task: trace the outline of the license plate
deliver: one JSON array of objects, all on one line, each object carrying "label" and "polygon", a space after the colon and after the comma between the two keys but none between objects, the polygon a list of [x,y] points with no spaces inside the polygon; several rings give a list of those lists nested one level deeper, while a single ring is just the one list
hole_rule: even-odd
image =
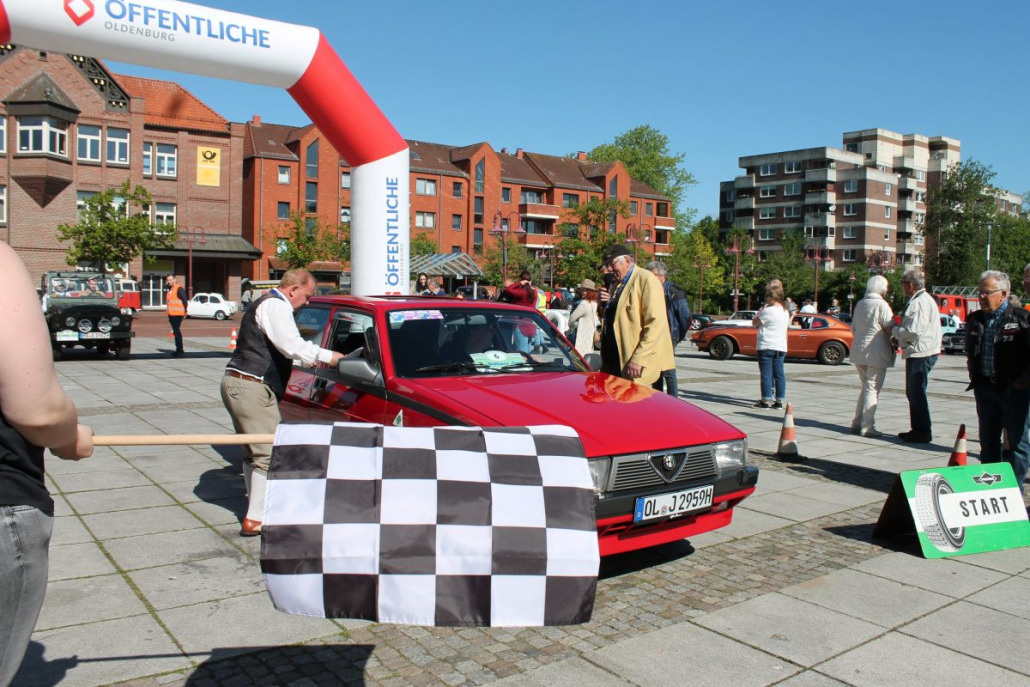
[{"label": "license plate", "polygon": [[110,339],[110,333],[99,332],[90,332],[82,334],[82,339]]},{"label": "license plate", "polygon": [[635,503],[634,514],[634,522],[639,522],[651,519],[672,516],[712,506],[714,490],[713,484],[706,486],[678,492],[638,498]]},{"label": "license plate", "polygon": [[67,330],[62,331],[58,331],[55,338],[59,341],[79,341],[79,333],[75,331]]}]

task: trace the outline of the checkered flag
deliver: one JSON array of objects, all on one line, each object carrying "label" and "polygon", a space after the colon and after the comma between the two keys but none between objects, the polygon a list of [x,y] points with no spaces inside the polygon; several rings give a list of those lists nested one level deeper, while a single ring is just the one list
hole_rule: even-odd
[{"label": "checkered flag", "polygon": [[398,427],[352,423],[279,425],[268,477],[260,563],[275,608],[289,613],[328,618],[354,618],[393,623],[446,626],[530,626],[574,624],[588,621],[592,612],[599,560],[592,481],[581,443],[572,428],[561,426],[487,428],[469,427]]}]

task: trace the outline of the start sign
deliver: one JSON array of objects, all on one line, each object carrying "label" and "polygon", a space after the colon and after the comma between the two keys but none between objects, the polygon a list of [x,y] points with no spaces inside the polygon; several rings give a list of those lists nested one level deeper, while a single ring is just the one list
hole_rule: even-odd
[{"label": "start sign", "polygon": [[1030,546],[1030,527],[1020,488],[1016,485],[1011,467],[1007,462],[901,472],[891,489],[873,534],[878,537],[916,531],[925,558],[935,558]]}]

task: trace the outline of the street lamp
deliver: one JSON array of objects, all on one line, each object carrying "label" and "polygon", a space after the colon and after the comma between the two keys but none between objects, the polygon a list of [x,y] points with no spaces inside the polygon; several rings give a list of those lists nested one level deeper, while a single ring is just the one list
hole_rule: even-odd
[{"label": "street lamp", "polygon": [[817,311],[818,309],[818,296],[819,280],[820,262],[832,260],[829,251],[825,245],[821,246],[815,244],[805,249],[805,262],[813,262],[815,271],[814,304]]},{"label": "street lamp", "polygon": [[854,302],[854,283],[856,279],[854,272],[851,272],[849,278],[850,285],[849,302],[849,314],[853,316]]},{"label": "street lamp", "polygon": [[188,248],[188,270],[187,283],[188,299],[192,298],[193,294],[192,279],[193,275],[192,262],[193,243],[198,241],[200,245],[204,245],[206,241],[205,231],[201,226],[191,230],[184,226],[178,229],[178,235],[186,241]]},{"label": "street lamp", "polygon": [[990,272],[991,254],[991,244],[992,230],[993,226],[992,223],[987,223],[987,234],[986,257],[986,270]]},{"label": "street lamp", "polygon": [[540,249],[536,251],[536,259],[547,259],[549,268],[549,277],[550,289],[554,291],[554,283],[555,261],[563,259],[564,257],[559,248],[557,254],[555,254],[555,246],[548,242],[545,242]]},{"label": "street lamp", "polygon": [[752,256],[755,252],[750,236],[745,236],[733,235],[733,247],[727,247],[724,251],[726,255],[734,255],[734,288],[733,295],[734,313],[739,312],[739,291],[738,287],[739,281],[739,260],[741,252]]},{"label": "street lamp", "polygon": [[[501,237],[502,250],[502,278],[507,281],[507,234],[514,233],[518,236],[524,236],[527,232],[522,228],[521,221],[521,217],[518,212],[513,212],[506,215],[500,210],[495,213],[493,227],[490,232],[491,235]],[[516,225],[515,229],[510,229],[510,219],[512,215],[516,218]],[[509,222],[502,227],[502,221]]]},{"label": "street lamp", "polygon": [[643,224],[638,227],[635,223],[630,223],[627,227],[626,231],[627,235],[627,241],[633,243],[634,247],[634,263],[638,262],[639,248],[640,243],[649,244],[651,240],[651,227],[647,224]]},{"label": "street lamp", "polygon": [[711,263],[704,261],[693,262],[693,266],[698,269],[700,274],[700,282],[698,306],[696,312],[700,314],[702,312],[703,304],[703,286],[704,270],[708,268],[712,267]]},{"label": "street lamp", "polygon": [[881,274],[889,270],[893,266],[894,260],[894,254],[891,253],[884,249],[881,249],[870,252],[867,257],[867,264],[874,273]]}]

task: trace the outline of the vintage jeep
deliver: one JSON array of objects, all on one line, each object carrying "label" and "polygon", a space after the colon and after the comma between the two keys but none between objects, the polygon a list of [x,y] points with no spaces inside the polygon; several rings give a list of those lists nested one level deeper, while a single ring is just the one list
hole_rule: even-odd
[{"label": "vintage jeep", "polygon": [[79,345],[89,349],[94,349],[103,357],[113,348],[119,361],[129,359],[132,336],[132,316],[122,314],[111,278],[99,272],[48,272],[42,279],[43,308],[50,333],[54,361],[60,360],[64,349]]}]

